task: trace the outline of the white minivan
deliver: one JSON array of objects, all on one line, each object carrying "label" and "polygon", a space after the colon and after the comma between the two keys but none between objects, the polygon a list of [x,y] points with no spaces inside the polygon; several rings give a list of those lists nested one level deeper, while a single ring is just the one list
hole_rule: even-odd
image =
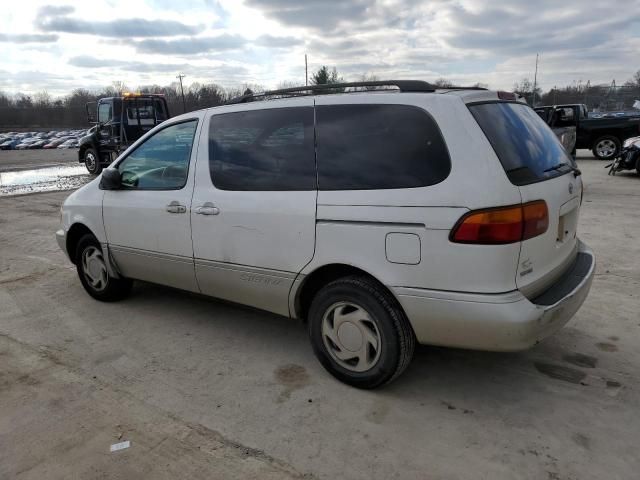
[{"label": "white minivan", "polygon": [[438,89],[422,81],[391,81],[340,85],[340,94],[323,87],[304,87],[244,96],[227,105],[184,114],[160,124],[125,151],[100,177],[70,195],[62,207],[62,225],[56,238],[75,266],[85,290],[97,300],[112,301],[126,296],[134,279],[162,284],[235,302],[306,321],[313,350],[324,367],[339,380],[360,388],[373,388],[395,379],[409,364],[416,343],[498,351],[513,351],[529,348],[564,325],[580,307],[588,294],[595,269],[594,255],[576,235],[583,188],[578,168],[549,128],[532,109],[512,93],[460,88]]}]

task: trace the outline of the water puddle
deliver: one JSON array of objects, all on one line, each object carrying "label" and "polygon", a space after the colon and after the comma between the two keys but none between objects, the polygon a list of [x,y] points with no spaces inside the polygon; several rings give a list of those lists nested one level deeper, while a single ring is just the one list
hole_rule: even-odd
[{"label": "water puddle", "polygon": [[29,170],[0,172],[0,196],[4,196],[31,193],[75,189],[89,182],[92,178],[82,164],[75,166],[62,166]]}]

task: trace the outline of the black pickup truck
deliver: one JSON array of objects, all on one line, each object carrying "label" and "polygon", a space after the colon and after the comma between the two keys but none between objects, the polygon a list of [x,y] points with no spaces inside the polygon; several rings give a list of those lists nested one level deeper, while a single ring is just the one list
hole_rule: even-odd
[{"label": "black pickup truck", "polygon": [[640,116],[630,117],[614,117],[590,118],[585,104],[566,104],[568,105],[541,106],[534,109],[551,127],[576,127],[576,148],[583,149],[590,149],[597,158],[606,160],[614,158],[619,154],[623,142],[628,138],[640,135]]}]

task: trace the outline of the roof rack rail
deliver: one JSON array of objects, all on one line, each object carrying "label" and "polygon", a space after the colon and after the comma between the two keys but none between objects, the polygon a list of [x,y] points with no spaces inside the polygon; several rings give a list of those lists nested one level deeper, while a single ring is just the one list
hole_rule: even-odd
[{"label": "roof rack rail", "polygon": [[439,87],[439,89],[444,90],[475,90],[486,91],[489,89],[485,87],[471,86],[472,87],[457,86],[449,86],[447,87]]},{"label": "roof rack rail", "polygon": [[289,88],[267,91],[255,94],[251,92],[245,94],[234,98],[225,103],[228,105],[233,104],[245,103],[272,96],[294,96],[311,95],[315,92],[326,92],[329,90],[334,90],[347,88],[395,86],[402,92],[434,92],[438,87],[425,81],[415,80],[386,80],[384,81],[369,81],[314,85]]}]

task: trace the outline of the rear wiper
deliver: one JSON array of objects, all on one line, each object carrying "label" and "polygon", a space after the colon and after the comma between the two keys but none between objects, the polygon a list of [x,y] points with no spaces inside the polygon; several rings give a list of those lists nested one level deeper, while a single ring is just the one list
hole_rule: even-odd
[{"label": "rear wiper", "polygon": [[560,163],[552,167],[548,168],[543,171],[545,173],[553,171],[559,170],[564,167],[568,167],[571,171],[573,171],[575,177],[576,177],[582,174],[581,170],[576,167],[571,165],[572,164],[564,163]]},{"label": "rear wiper", "polygon": [[544,170],[543,172],[545,173],[557,170],[559,170],[564,167],[570,167],[570,165],[566,163],[559,163],[555,165]]}]

